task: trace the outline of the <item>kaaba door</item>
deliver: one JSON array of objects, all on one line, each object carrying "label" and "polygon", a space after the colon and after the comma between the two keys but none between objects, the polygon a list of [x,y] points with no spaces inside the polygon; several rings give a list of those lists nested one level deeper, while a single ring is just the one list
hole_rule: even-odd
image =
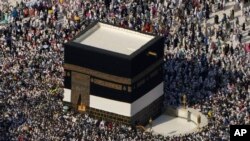
[{"label": "kaaba door", "polygon": [[74,105],[75,106],[81,111],[85,111],[86,109],[89,105],[89,101],[90,85],[90,76],[88,75],[76,72],[72,72],[72,82],[71,100]]}]

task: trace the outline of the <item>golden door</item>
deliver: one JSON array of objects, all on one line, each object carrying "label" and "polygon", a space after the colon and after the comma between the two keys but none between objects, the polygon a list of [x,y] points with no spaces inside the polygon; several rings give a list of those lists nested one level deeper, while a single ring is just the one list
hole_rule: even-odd
[{"label": "golden door", "polygon": [[76,72],[72,72],[71,83],[72,85],[71,100],[74,105],[77,106],[78,110],[85,111],[87,106],[89,106],[89,102],[90,84],[90,76],[88,75]]}]

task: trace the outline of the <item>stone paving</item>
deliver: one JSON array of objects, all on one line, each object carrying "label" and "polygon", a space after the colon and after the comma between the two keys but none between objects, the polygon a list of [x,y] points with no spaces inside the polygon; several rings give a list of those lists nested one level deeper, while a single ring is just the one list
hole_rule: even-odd
[{"label": "stone paving", "polygon": [[[197,128],[197,126],[194,122],[190,121],[188,123],[187,119],[182,118],[178,117],[175,117],[167,115],[162,115],[157,118],[157,119],[152,122],[152,133],[155,134],[160,134],[166,136],[176,136],[182,134],[190,133],[191,132],[195,132]],[[147,131],[150,132],[150,128],[151,127],[147,126]]]},{"label": "stone paving", "polygon": [[[173,136],[186,134],[191,133],[198,132],[200,128],[204,127],[208,125],[208,118],[197,109],[189,108],[186,109],[180,108],[167,107],[169,108],[166,108],[166,112],[154,120],[152,123],[152,127],[150,127],[151,125],[147,125],[146,127],[146,131],[151,132],[154,134],[161,134],[165,136]],[[197,122],[197,118],[199,114],[201,117],[201,122],[198,126]],[[188,110],[191,114],[190,115],[190,120],[188,120],[188,114],[187,116]]]}]

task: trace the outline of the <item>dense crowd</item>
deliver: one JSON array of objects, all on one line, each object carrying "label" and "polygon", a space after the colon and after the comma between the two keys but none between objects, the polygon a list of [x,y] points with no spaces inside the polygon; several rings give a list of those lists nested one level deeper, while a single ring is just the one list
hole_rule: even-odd
[{"label": "dense crowd", "polygon": [[[176,140],[203,141],[214,140],[229,141],[229,124],[250,124],[250,89],[249,85],[250,63],[249,51],[250,45],[246,43],[250,13],[250,8],[245,5],[246,0],[234,0],[230,2],[226,0],[217,1],[213,0],[51,0],[35,0],[18,2],[15,7],[10,5],[1,7],[0,12],[3,18],[8,24],[0,27],[0,140],[58,140],[115,141]],[[168,137],[143,132],[133,127],[101,120],[94,119],[86,114],[81,114],[74,111],[63,113],[63,66],[63,44],[71,39],[88,25],[95,20],[111,23],[122,27],[164,36],[165,40],[165,98],[164,105],[180,105],[183,94],[187,95],[188,106],[196,108],[209,117],[209,125],[197,133]],[[223,18],[219,20],[216,26],[207,23],[213,12],[226,10],[229,3],[234,3],[233,9],[239,9],[242,14],[238,17],[233,14],[237,11],[232,10],[229,15],[225,14]],[[244,19],[242,23],[239,18]]]}]

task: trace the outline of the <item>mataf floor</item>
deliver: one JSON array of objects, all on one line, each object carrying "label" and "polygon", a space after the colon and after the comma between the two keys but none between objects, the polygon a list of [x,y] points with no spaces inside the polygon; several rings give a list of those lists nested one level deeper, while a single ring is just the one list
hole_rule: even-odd
[{"label": "mataf floor", "polygon": [[[188,123],[187,119],[165,115],[164,114],[160,116],[152,122],[152,133],[155,134],[160,134],[166,136],[171,136],[190,133],[194,132],[197,128],[196,124],[194,122],[190,121]],[[147,131],[150,131],[150,127],[148,125],[147,127]]]}]

